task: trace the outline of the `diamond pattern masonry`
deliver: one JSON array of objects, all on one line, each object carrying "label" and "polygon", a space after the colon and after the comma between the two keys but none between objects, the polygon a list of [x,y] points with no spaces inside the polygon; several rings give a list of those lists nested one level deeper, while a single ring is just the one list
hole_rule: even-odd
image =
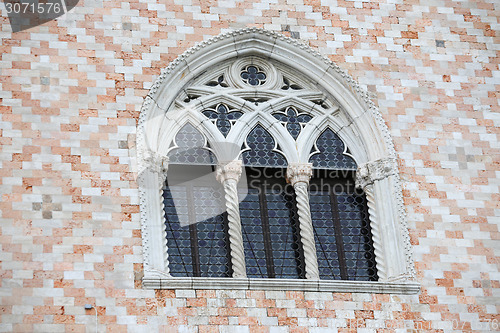
[{"label": "diamond pattern masonry", "polygon": [[[498,248],[500,212],[499,19],[499,1],[384,1],[300,0],[248,1],[143,0],[125,1],[81,0],[73,10],[61,18],[21,32],[12,33],[3,2],[0,35],[0,276],[0,332],[95,332],[94,310],[98,312],[98,332],[347,332],[358,328],[363,332],[415,330],[433,332],[491,332],[499,329],[499,297]],[[374,98],[394,138],[402,180],[418,280],[422,286],[420,295],[404,296],[370,294],[224,290],[146,290],[142,288],[142,248],[134,149],[136,125],[143,99],[161,70],[189,47],[219,34],[244,27],[258,27],[279,32],[311,46],[349,72]],[[94,309],[85,311],[84,304],[92,304]]]}]

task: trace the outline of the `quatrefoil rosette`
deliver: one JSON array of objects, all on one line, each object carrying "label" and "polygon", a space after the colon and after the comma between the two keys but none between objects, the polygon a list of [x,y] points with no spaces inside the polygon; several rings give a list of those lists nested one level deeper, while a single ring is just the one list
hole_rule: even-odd
[{"label": "quatrefoil rosette", "polygon": [[229,71],[228,80],[231,84],[238,88],[246,89],[250,88],[261,89],[276,89],[281,82],[281,78],[279,77],[277,69],[267,61],[259,57],[252,56],[243,58],[236,61],[230,66]]}]

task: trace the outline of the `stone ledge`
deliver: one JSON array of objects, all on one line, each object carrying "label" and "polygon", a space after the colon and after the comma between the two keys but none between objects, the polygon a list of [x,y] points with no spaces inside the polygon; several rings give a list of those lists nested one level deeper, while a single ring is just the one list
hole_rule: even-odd
[{"label": "stone ledge", "polygon": [[201,289],[205,290],[214,289],[251,290],[307,291],[320,292],[364,293],[377,294],[392,294],[411,295],[420,293],[420,284],[416,282],[398,282],[360,281],[316,280],[280,279],[247,279],[225,278],[212,278],[188,277],[184,278],[166,277],[144,277],[142,286],[146,289]]}]

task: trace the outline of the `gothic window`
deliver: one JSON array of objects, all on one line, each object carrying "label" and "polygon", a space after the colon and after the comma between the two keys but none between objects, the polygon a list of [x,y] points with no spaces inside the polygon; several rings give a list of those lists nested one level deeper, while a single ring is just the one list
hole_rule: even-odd
[{"label": "gothic window", "polygon": [[[414,272],[394,148],[388,131],[377,109],[360,87],[337,66],[305,47],[297,47],[295,42],[271,32],[253,29],[220,36],[189,51],[165,70],[146,97],[139,121],[138,136],[139,184],[144,255],[144,286],[151,288],[198,288],[225,287],[231,277],[231,288],[244,289],[272,288],[312,290],[415,293],[419,287],[413,282]],[[287,279],[287,283],[279,284],[277,279]]]}]

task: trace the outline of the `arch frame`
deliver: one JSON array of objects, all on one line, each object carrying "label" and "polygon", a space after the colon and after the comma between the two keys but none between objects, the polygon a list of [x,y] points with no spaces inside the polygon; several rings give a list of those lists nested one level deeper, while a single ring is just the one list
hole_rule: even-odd
[{"label": "arch frame", "polygon": [[[370,223],[377,225],[373,241],[379,244],[377,267],[382,274],[379,284],[389,293],[392,286],[406,285],[404,293],[418,291],[415,282],[415,271],[399,175],[396,162],[387,169],[385,160],[397,161],[397,155],[388,129],[380,113],[366,91],[361,88],[350,76],[337,65],[308,46],[274,32],[255,28],[247,28],[222,34],[194,46],[182,54],[165,68],[152,86],[142,106],[137,129],[137,149],[139,173],[138,181],[140,200],[144,263],[144,287],[165,287],[188,283],[195,284],[196,279],[172,279],[168,272],[168,257],[164,232],[159,232],[164,222],[162,204],[152,203],[154,196],[162,193],[161,184],[165,178],[168,167],[165,157],[169,142],[186,121],[192,122],[195,127],[200,127],[209,140],[221,140],[223,136],[215,133],[214,128],[209,126],[204,119],[193,112],[186,114],[188,120],[179,121],[182,117],[171,111],[179,92],[187,90],[190,82],[224,61],[247,56],[254,56],[279,62],[307,76],[315,85],[318,91],[338,102],[345,119],[340,125],[331,117],[340,111],[330,111],[314,123],[306,125],[299,138],[308,130],[313,133],[329,127],[335,131],[349,148],[359,166],[360,174],[359,187],[369,188],[375,199],[384,198],[386,203],[377,205],[375,217]],[[295,147],[295,157],[288,160],[289,163],[302,161],[309,152],[315,141],[305,140]],[[287,158],[293,157],[292,146],[284,147],[276,136]],[[274,135],[285,130],[275,121],[270,126],[275,128],[270,131]],[[253,120],[253,124],[271,121],[267,114],[262,113],[261,121]],[[367,293],[373,290],[373,283],[371,287],[364,289]],[[241,282],[250,289],[251,282]],[[240,142],[243,136],[234,134]],[[387,235],[381,230],[391,229]],[[380,169],[384,170],[378,173],[371,171]],[[230,131],[227,140],[232,140]],[[248,128],[242,132],[249,132],[252,128]]]}]

